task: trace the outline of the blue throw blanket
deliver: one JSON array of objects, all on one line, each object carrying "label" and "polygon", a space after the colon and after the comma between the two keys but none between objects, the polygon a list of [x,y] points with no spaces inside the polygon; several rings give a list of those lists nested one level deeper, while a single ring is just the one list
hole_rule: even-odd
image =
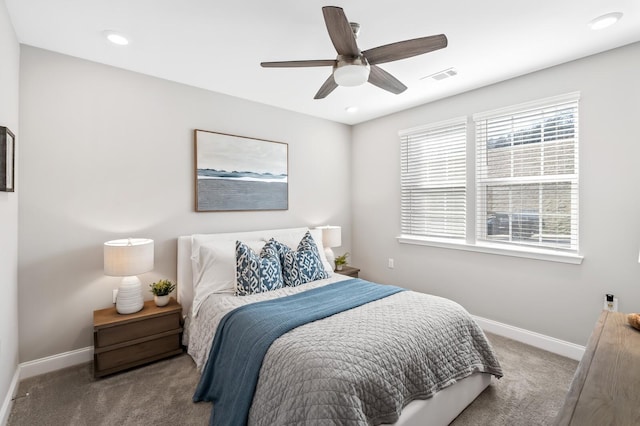
[{"label": "blue throw blanket", "polygon": [[214,404],[210,425],[246,425],[263,359],[273,341],[294,328],[391,295],[405,290],[399,287],[376,284],[359,279],[350,279],[281,298],[245,305],[235,309],[224,316],[219,325],[215,335],[206,365],[193,398],[193,402],[210,401]]}]

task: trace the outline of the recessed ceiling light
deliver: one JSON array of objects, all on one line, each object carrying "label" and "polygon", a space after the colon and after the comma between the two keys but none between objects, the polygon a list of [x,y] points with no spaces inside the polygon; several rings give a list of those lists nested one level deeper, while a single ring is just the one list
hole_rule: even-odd
[{"label": "recessed ceiling light", "polygon": [[107,39],[111,42],[115,44],[123,46],[129,44],[129,40],[123,35],[120,33],[113,31],[104,31],[104,34]]},{"label": "recessed ceiling light", "polygon": [[349,106],[345,108],[345,111],[348,113],[354,113],[358,111],[358,107],[354,106]]},{"label": "recessed ceiling light", "polygon": [[589,27],[593,30],[598,30],[606,28],[614,24],[622,18],[623,14],[619,12],[612,12],[614,13],[609,13],[598,17],[589,22]]}]

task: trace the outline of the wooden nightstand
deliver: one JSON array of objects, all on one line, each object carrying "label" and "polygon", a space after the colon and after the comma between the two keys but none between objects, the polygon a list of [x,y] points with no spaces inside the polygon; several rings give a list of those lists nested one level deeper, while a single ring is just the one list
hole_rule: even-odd
[{"label": "wooden nightstand", "polygon": [[136,313],[124,315],[118,314],[115,307],[94,311],[94,376],[99,377],[182,353],[181,340],[181,317],[182,307],[171,297],[169,304],[163,307],[157,307],[153,300],[145,302],[143,309]]},{"label": "wooden nightstand", "polygon": [[355,278],[358,278],[358,276],[360,269],[355,267],[347,266],[345,265],[341,271],[335,271],[336,273],[348,276]]}]

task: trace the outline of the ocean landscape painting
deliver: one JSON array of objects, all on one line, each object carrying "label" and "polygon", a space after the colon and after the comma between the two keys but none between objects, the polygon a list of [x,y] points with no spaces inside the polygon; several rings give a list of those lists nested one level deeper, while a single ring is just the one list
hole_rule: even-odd
[{"label": "ocean landscape painting", "polygon": [[195,130],[196,170],[196,211],[202,212],[209,211],[279,210],[288,210],[288,144],[200,130]]}]

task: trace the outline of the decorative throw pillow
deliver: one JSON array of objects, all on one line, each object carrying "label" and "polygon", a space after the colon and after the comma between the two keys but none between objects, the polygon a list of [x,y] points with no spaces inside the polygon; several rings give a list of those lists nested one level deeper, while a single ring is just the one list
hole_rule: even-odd
[{"label": "decorative throw pillow", "polygon": [[236,295],[242,296],[269,291],[282,288],[283,284],[283,279],[280,261],[277,249],[272,243],[268,242],[262,249],[259,256],[249,247],[240,241],[236,241]]},{"label": "decorative throw pillow", "polygon": [[299,243],[296,251],[281,243],[273,239],[267,242],[277,249],[282,267],[283,280],[285,286],[296,286],[317,280],[327,278],[330,276],[325,270],[317,247],[313,238],[308,231]]}]

